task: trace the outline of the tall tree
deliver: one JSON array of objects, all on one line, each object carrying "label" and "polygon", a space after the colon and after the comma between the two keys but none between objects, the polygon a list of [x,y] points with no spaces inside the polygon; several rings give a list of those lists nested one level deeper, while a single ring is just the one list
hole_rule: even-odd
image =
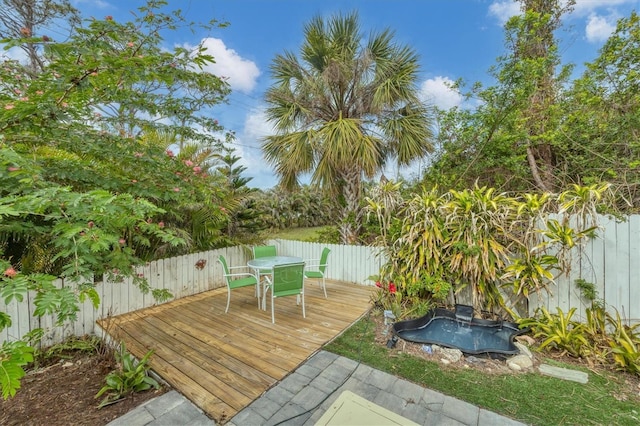
[{"label": "tall tree", "polygon": [[[6,303],[34,303],[36,315],[57,314],[59,323],[74,318],[80,301],[89,296],[97,307],[99,296],[95,289],[94,275],[129,275],[140,289],[160,298],[167,298],[166,290],[149,288],[149,284],[135,273],[135,266],[143,264],[158,247],[186,247],[198,238],[194,230],[196,207],[208,206],[206,237],[219,236],[225,214],[218,201],[224,197],[216,180],[163,147],[140,140],[140,132],[155,128],[168,128],[187,140],[212,141],[211,130],[222,130],[216,121],[198,109],[202,102],[213,105],[223,100],[229,89],[221,78],[201,71],[200,67],[214,60],[201,49],[190,52],[180,49],[169,51],[162,48],[162,32],[185,24],[179,12],[164,13],[166,1],[151,0],[138,13],[135,23],[117,23],[109,15],[103,19],[91,19],[86,27],[77,27],[70,39],[61,41],[38,38],[45,59],[41,70],[31,73],[29,64],[7,60],[0,65],[0,292]],[[27,336],[24,341],[4,342],[0,347],[0,388],[5,398],[15,393],[24,374],[22,367],[33,359]],[[7,47],[36,43],[36,39],[26,32],[17,38],[2,41]],[[163,219],[178,216],[180,207],[192,210],[193,215],[171,227]],[[59,289],[52,282],[57,276],[78,284],[77,292],[67,285]],[[0,331],[12,323],[10,313],[0,311]],[[104,116],[96,110],[107,106],[115,107],[116,114]],[[158,116],[168,119],[160,124]]]},{"label": "tall tree", "polygon": [[286,188],[297,186],[300,174],[311,173],[313,183],[340,197],[342,202],[341,237],[343,242],[352,244],[358,241],[362,217],[361,203],[363,199],[362,179],[374,177],[393,158],[402,166],[432,151],[432,133],[430,112],[418,99],[417,81],[419,69],[418,58],[414,50],[395,41],[391,30],[372,32],[366,40],[361,33],[357,14],[337,15],[326,20],[317,16],[304,26],[304,39],[298,57],[292,51],[276,56],[270,69],[275,82],[266,95],[268,119],[275,125],[276,134],[266,137],[263,148],[267,161],[275,166],[282,185]]},{"label": "tall tree", "polygon": [[521,112],[524,141],[527,159],[533,180],[540,191],[553,191],[557,186],[554,175],[555,157],[552,138],[558,123],[554,116],[553,107],[557,100],[556,70],[560,62],[554,33],[560,26],[562,15],[570,9],[574,1],[564,2],[557,0],[523,0],[521,6],[523,14],[521,19],[514,20],[507,27],[508,32],[511,28],[516,36],[513,52],[513,59],[521,63],[510,63],[512,70],[522,69],[524,73],[520,76],[525,95],[525,102]]},{"label": "tall tree", "polygon": [[605,180],[616,186],[617,206],[626,211],[638,211],[640,205],[640,16],[634,11],[630,16],[622,19],[618,22],[616,30],[602,47],[597,58],[588,64],[584,74],[575,81],[564,102],[563,109],[565,116],[562,127],[560,148],[561,170],[565,174],[564,179],[584,184],[591,184]]},{"label": "tall tree", "polygon": [[474,111],[454,110],[443,114],[438,139],[442,148],[426,180],[450,184],[455,187],[468,187],[476,182],[508,190],[526,190],[553,191],[565,185],[558,176],[557,161],[557,141],[561,115],[558,104],[562,86],[568,78],[571,67],[562,67],[554,32],[560,28],[561,17],[571,9],[574,1],[546,0],[520,0],[522,13],[511,18],[505,26],[505,44],[507,51],[490,71],[497,84],[488,88],[476,83],[470,95],[479,99],[479,105]]},{"label": "tall tree", "polygon": [[25,69],[32,75],[39,73],[44,69],[44,60],[42,56],[41,41],[51,38],[45,31],[51,26],[56,25],[56,20],[64,20],[68,25],[67,31],[71,34],[71,30],[79,23],[79,13],[68,0],[0,0],[0,39],[10,39],[21,38],[25,41],[18,46],[26,53],[28,65]]}]

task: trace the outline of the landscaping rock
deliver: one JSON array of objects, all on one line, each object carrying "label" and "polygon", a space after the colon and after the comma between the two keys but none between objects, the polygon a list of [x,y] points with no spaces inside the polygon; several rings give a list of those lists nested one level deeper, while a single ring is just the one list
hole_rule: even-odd
[{"label": "landscaping rock", "polygon": [[580,371],[572,370],[564,368],[552,366],[547,364],[540,364],[539,369],[540,373],[547,375],[565,380],[573,381],[584,384],[588,383],[588,374]]},{"label": "landscaping rock", "polygon": [[536,341],[531,336],[525,335],[521,335],[516,337],[516,340],[519,344],[520,342],[524,342],[527,344],[525,345],[531,346],[535,345]]},{"label": "landscaping rock", "polygon": [[435,345],[432,346],[433,353],[437,354],[449,361],[453,363],[459,362],[463,355],[461,351],[457,349],[447,348],[442,347]]},{"label": "landscaping rock", "polygon": [[521,343],[516,341],[514,344],[520,351],[521,355],[525,355],[531,359],[535,358],[533,356],[533,355],[530,350],[527,346]]},{"label": "landscaping rock", "polygon": [[507,364],[510,369],[516,371],[528,370],[533,368],[533,363],[532,358],[524,354],[520,354],[513,357],[507,360]]}]

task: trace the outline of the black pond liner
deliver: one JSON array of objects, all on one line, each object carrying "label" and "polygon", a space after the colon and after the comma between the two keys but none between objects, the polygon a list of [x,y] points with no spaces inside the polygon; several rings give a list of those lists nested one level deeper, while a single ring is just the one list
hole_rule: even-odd
[{"label": "black pond liner", "polygon": [[456,312],[438,307],[433,309],[421,318],[393,323],[393,334],[404,340],[417,343],[433,344],[445,347],[458,349],[465,354],[483,356],[494,358],[506,358],[507,356],[519,354],[519,350],[514,343],[514,337],[527,332],[529,329],[520,329],[517,324],[506,321],[498,321],[473,318],[473,307],[465,305],[456,305]]}]

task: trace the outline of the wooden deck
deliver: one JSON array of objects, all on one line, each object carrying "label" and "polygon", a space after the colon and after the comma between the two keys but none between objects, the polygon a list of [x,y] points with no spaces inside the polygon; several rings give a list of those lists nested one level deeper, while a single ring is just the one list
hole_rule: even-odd
[{"label": "wooden deck", "polygon": [[306,318],[302,317],[301,306],[296,305],[296,297],[278,298],[275,302],[275,314],[276,324],[272,324],[269,300],[266,311],[259,310],[253,288],[240,288],[232,292],[229,312],[225,315],[226,287],[184,298],[165,304],[110,318],[98,323],[112,338],[125,342],[127,350],[137,357],[141,357],[150,350],[155,350],[150,363],[153,370],[173,387],[192,401],[218,423],[225,422],[296,368],[326,343],[333,339],[365,313],[370,307],[371,287],[327,281],[327,300],[323,296],[321,288],[313,282],[305,286]]}]

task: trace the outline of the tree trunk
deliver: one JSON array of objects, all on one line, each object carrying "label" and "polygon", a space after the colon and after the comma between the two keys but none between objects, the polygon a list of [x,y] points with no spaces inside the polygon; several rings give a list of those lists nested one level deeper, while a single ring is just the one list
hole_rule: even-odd
[{"label": "tree trunk", "polygon": [[548,131],[553,129],[553,106],[556,102],[556,82],[555,69],[557,61],[553,54],[553,50],[557,44],[553,33],[560,26],[560,16],[572,8],[574,1],[570,0],[563,5],[557,0],[522,0],[522,11],[534,13],[537,17],[535,21],[528,21],[524,31],[518,39],[516,54],[534,67],[531,76],[534,80],[534,88],[529,97],[529,105],[524,112],[526,117],[525,127],[530,138],[527,142],[527,159],[533,179],[539,189],[543,191],[553,191],[555,186],[554,172],[555,166],[555,157],[552,142],[549,138]]},{"label": "tree trunk", "polygon": [[543,191],[550,192],[550,189],[542,178],[540,174],[535,155],[533,149],[529,143],[526,149],[528,163],[535,183],[537,187]]},{"label": "tree trunk", "polygon": [[361,227],[362,212],[360,208],[361,180],[361,171],[353,169],[342,172],[342,178],[343,182],[342,189],[342,194],[344,198],[344,206],[342,212],[340,227],[341,243],[351,245],[358,243]]}]

